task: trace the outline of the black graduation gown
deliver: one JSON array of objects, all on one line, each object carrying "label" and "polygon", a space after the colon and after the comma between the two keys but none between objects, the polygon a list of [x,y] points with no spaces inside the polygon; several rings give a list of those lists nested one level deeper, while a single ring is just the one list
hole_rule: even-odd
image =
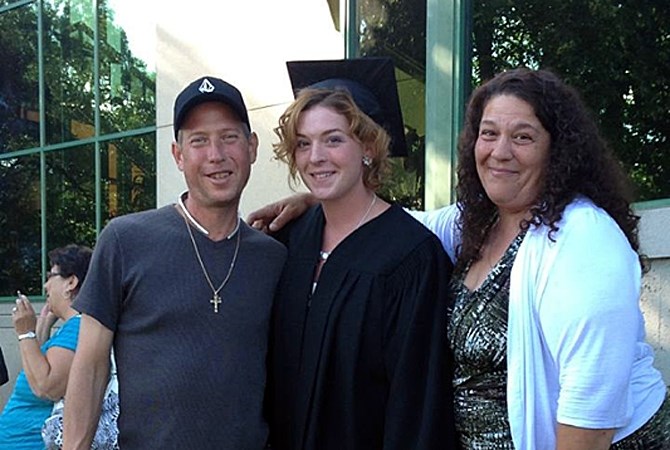
[{"label": "black graduation gown", "polygon": [[289,255],[275,300],[270,360],[269,392],[272,449],[289,450],[371,450],[446,449],[457,448],[453,424],[453,405],[451,385],[453,367],[446,337],[447,317],[447,289],[452,266],[438,239],[399,207],[394,205],[381,215],[362,226],[338,245],[323,266],[317,288],[312,295],[313,276],[321,244],[325,219],[320,205],[312,208],[288,228],[280,238],[288,247]]}]

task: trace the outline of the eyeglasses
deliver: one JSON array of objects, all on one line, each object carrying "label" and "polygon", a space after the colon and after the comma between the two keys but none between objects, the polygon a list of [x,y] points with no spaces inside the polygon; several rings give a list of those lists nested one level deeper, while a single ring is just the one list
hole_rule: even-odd
[{"label": "eyeglasses", "polygon": [[59,272],[48,271],[46,274],[46,279],[48,280],[53,277],[56,276],[64,277],[64,274]]}]

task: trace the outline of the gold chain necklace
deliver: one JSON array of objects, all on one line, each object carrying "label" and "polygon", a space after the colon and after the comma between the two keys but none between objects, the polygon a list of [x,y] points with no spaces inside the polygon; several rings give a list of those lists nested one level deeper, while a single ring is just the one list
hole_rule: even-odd
[{"label": "gold chain necklace", "polygon": [[226,276],[218,288],[215,288],[207,271],[196,243],[193,233],[186,217],[184,217],[185,223],[192,243],[195,251],[196,256],[207,282],[213,293],[213,296],[210,302],[213,306],[214,313],[218,313],[218,306],[222,303],[222,299],[219,295],[219,293],[227,283],[229,280],[236,262],[240,245],[241,235],[241,231],[239,228],[239,221],[242,220],[238,218],[238,224],[236,244],[235,250]]}]

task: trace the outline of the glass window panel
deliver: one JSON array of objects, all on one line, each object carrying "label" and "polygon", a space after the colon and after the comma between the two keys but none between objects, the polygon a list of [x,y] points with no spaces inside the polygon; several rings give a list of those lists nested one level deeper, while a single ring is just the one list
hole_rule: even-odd
[{"label": "glass window panel", "polygon": [[358,35],[358,55],[363,56],[385,56],[393,58],[396,68],[396,74],[409,154],[407,158],[391,158],[392,171],[381,191],[382,195],[405,206],[422,210],[424,194],[425,124],[426,12],[426,0],[357,0],[357,21],[355,25]]},{"label": "glass window panel", "polygon": [[106,0],[99,3],[100,25],[100,73],[101,103],[101,129],[103,134],[155,125],[155,28],[154,15],[152,11],[142,14],[137,11],[145,3],[128,0]]},{"label": "glass window panel", "polygon": [[46,132],[48,144],[54,144],[92,137],[94,132],[93,37],[94,29],[93,2],[86,0],[49,0],[44,3],[44,58],[46,113]]},{"label": "glass window panel", "polygon": [[47,251],[71,243],[81,244],[90,246],[94,244],[96,236],[95,221],[95,179],[94,144],[48,152],[46,156],[46,183]]},{"label": "glass window panel", "polygon": [[8,6],[14,3],[17,3],[21,0],[0,0],[0,7],[6,6],[6,5]]},{"label": "glass window panel", "polygon": [[23,7],[12,9],[0,14],[0,74],[0,153],[4,153],[39,146],[39,99],[37,49],[37,31],[35,5],[31,4]]},{"label": "glass window panel", "polygon": [[40,179],[40,161],[39,154],[20,157],[0,159],[0,231],[0,296],[14,296],[17,289],[27,294],[40,295],[42,283],[41,270],[41,232]]},{"label": "glass window panel", "polygon": [[670,101],[670,7],[668,2],[651,1],[635,2],[566,2],[558,0],[516,0],[505,2],[487,2],[476,0],[473,4],[473,86],[504,69],[521,65],[550,68],[579,90],[587,104],[598,117],[602,133],[621,160],[637,187],[639,200],[670,198],[670,123],[667,118]]},{"label": "glass window panel", "polygon": [[110,219],[117,216],[153,208],[156,206],[156,193],[155,132],[144,135],[101,143],[103,198],[103,218]]}]

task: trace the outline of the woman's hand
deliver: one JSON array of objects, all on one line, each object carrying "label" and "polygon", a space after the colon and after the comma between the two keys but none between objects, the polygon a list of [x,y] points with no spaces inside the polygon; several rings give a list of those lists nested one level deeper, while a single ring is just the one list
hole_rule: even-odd
[{"label": "woman's hand", "polygon": [[23,370],[31,389],[36,396],[54,401],[63,397],[66,388],[69,371],[74,354],[72,350],[57,346],[49,348],[45,354],[41,353],[40,346],[49,336],[51,326],[56,322],[57,318],[47,305],[41,309],[39,321],[36,315],[34,309],[27,297],[19,292],[16,301],[16,305],[13,310],[12,319],[17,334],[23,334],[31,331],[36,332],[37,339],[24,339],[19,342]]},{"label": "woman's hand", "polygon": [[54,325],[58,320],[58,316],[54,313],[51,310],[47,302],[42,308],[39,316],[37,320],[36,332],[38,341],[41,344],[47,341],[51,334],[51,330]]},{"label": "woman's hand", "polygon": [[31,331],[34,332],[36,329],[37,320],[35,312],[28,298],[19,291],[16,301],[16,305],[13,309],[12,318],[13,325],[17,334],[24,334]]},{"label": "woman's hand", "polygon": [[257,229],[267,233],[275,232],[283,228],[286,224],[302,215],[311,206],[317,203],[316,199],[308,193],[294,195],[283,199],[265,206],[249,214],[246,220],[248,224]]}]

